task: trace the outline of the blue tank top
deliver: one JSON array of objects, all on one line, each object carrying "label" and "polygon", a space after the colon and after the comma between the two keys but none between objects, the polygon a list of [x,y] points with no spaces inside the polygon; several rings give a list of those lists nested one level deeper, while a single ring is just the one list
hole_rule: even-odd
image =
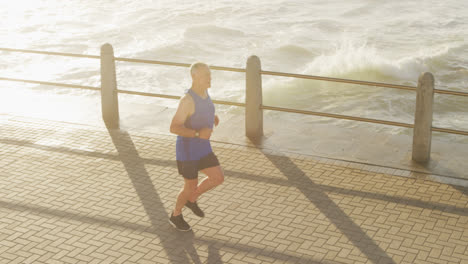
[{"label": "blue tank top", "polygon": [[[207,127],[213,129],[214,122],[215,108],[213,103],[207,92],[207,98],[202,98],[191,89],[188,89],[185,93],[191,94],[195,107],[195,111],[185,122],[185,127],[190,129],[199,130]],[[176,159],[179,161],[188,161],[199,160],[203,157],[211,153],[212,149],[209,140],[198,138],[194,138],[178,136],[176,143]]]}]

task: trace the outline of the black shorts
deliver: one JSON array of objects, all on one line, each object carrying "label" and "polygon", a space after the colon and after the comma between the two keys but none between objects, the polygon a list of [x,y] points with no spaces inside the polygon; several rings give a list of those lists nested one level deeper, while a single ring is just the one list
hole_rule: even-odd
[{"label": "black shorts", "polygon": [[216,156],[212,151],[211,153],[203,157],[199,160],[191,161],[181,161],[177,160],[178,171],[180,175],[187,179],[196,179],[198,176],[198,171],[208,168],[213,167],[219,166],[220,165],[218,160]]}]

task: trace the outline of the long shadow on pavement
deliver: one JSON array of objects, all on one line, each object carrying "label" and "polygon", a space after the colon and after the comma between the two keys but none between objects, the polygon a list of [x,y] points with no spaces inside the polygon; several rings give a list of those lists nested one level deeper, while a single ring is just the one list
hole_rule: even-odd
[{"label": "long shadow on pavement", "polygon": [[343,210],[330,199],[321,186],[312,181],[307,175],[292,162],[290,158],[283,156],[278,156],[264,153],[265,157],[273,164],[287,177],[291,184],[291,186],[295,186],[299,190],[345,235],[360,251],[366,255],[368,259],[374,263],[395,263],[392,258],[373,241],[358,225],[353,222]]}]

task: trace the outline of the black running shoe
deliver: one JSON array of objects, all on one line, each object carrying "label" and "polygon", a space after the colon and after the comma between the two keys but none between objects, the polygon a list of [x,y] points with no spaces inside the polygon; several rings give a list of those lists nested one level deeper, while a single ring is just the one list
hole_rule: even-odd
[{"label": "black running shoe", "polygon": [[181,214],[177,216],[173,216],[173,213],[171,213],[171,218],[170,216],[169,222],[172,226],[178,230],[183,231],[187,231],[191,230],[191,228],[189,224],[184,220],[182,214]]},{"label": "black running shoe", "polygon": [[203,211],[199,208],[197,202],[193,202],[187,201],[188,202],[184,205],[187,207],[191,209],[194,214],[200,217],[204,217],[205,215]]}]

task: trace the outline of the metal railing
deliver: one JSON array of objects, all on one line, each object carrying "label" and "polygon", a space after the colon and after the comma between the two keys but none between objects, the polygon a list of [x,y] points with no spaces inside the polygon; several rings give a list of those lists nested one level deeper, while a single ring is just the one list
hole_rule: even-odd
[{"label": "metal railing", "polygon": [[[409,128],[415,128],[415,124],[411,124],[391,121],[334,114],[287,108],[265,105],[261,102],[261,75],[266,75],[286,77],[342,83],[388,88],[412,91],[418,92],[418,87],[412,86],[383,83],[346,79],[288,73],[261,70],[259,59],[257,65],[252,70],[253,81],[257,83],[252,86],[260,86],[252,89],[260,89],[260,98],[252,99],[256,102],[253,108],[256,111],[269,110],[309,115],[332,118],[379,124]],[[114,57],[112,46],[106,44],[102,47],[100,56],[57,52],[41,51],[21,49],[0,48],[0,51],[60,56],[95,59],[101,59],[101,87],[96,87],[32,80],[0,77],[0,80],[7,81],[20,82],[80,89],[93,90],[98,90],[103,93],[104,86],[103,67],[104,67],[105,47],[107,45],[110,63],[114,64],[114,76],[110,78],[115,82],[114,87],[111,87],[112,92],[169,99],[179,99],[181,96],[124,90],[117,90],[115,76],[115,61],[124,62],[171,66],[180,67],[190,67],[192,64],[130,58]],[[246,90],[249,89],[249,61],[246,69],[238,68],[215,66],[210,65],[210,69],[214,70],[246,73],[247,84]],[[248,103],[249,100],[248,91],[246,91],[246,103],[217,100],[212,101],[217,104],[245,107],[247,112],[249,108]],[[443,128],[434,127],[430,126],[431,131],[462,135],[468,135],[468,131],[465,131]],[[468,96],[468,93],[456,91],[433,89],[433,93],[458,96]],[[256,130],[260,130],[249,136],[261,136],[263,133],[263,123],[260,127],[256,122],[263,122],[263,119],[255,118],[250,122],[256,125]],[[103,104],[103,116],[105,120],[105,107]],[[246,129],[248,130],[249,123],[246,119]],[[247,114],[245,119],[249,118]]]},{"label": "metal railing", "polygon": [[70,88],[82,89],[91,90],[95,90],[99,91],[102,89],[98,87],[86,86],[81,85],[67,84],[59,83],[43,81],[29,80],[24,79],[8,78],[0,77],[0,80],[5,81],[19,82],[35,84],[46,85],[63,87]]},{"label": "metal railing", "polygon": [[[372,82],[357,80],[345,79],[328,77],[288,73],[269,71],[260,71],[264,75],[288,77],[335,82],[380,87],[416,91],[417,87],[413,86],[400,85],[376,82]],[[100,59],[102,57],[95,55],[88,55],[69,53],[52,52],[21,49],[0,48],[0,51],[25,53],[73,57],[96,59]],[[161,65],[181,67],[190,67],[192,64],[150,60],[130,58],[115,57],[115,61]],[[238,72],[245,73],[247,69],[217,66],[210,65],[210,69],[224,71]],[[434,89],[435,93],[459,96],[468,96],[468,93],[448,90]],[[63,86],[67,84],[53,84],[59,86]],[[20,79],[15,79],[12,81],[17,81]],[[9,79],[7,78],[2,78],[2,80]]]}]

